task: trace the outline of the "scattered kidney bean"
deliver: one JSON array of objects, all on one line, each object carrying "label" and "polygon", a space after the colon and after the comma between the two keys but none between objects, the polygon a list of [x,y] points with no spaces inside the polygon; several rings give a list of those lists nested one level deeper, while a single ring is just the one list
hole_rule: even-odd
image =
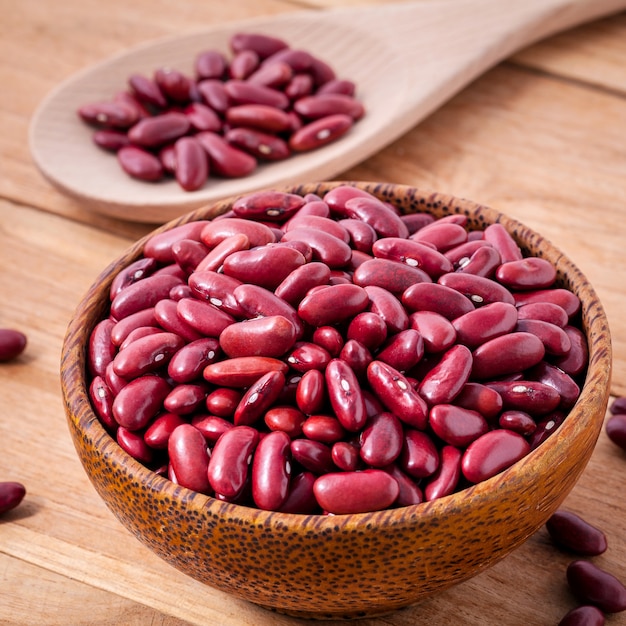
[{"label": "scattered kidney bean", "polygon": [[[406,220],[389,204],[359,189],[340,185],[322,197],[274,191],[257,192],[237,199],[230,212],[210,221],[191,222],[147,239],[143,257],[122,270],[111,285],[109,315],[92,330],[88,350],[91,401],[98,416],[128,454],[157,471],[166,459],[166,475],[180,484],[223,500],[275,511],[337,514],[416,504],[446,495],[489,478],[511,466],[557,430],[580,393],[588,356],[585,337],[575,320],[581,305],[574,294],[556,285],[544,263],[524,263],[516,243],[506,231],[492,229],[489,238],[477,239],[481,232],[469,230],[466,217]],[[463,264],[463,257],[481,250],[491,250],[490,260],[506,258],[486,277],[481,264]],[[622,414],[617,403],[607,429],[618,433]],[[497,269],[508,263],[506,281],[499,281]],[[538,269],[544,278],[523,282]],[[300,55],[280,62],[306,62]],[[589,532],[581,543],[589,549]]]},{"label": "scattered kidney bean", "polygon": [[601,554],[607,550],[607,542],[604,533],[571,511],[557,510],[546,523],[546,528],[553,541],[559,546],[581,555],[594,556]]},{"label": "scattered kidney bean", "polygon": [[604,626],[605,620],[604,613],[594,606],[588,605],[584,605],[575,608],[568,612],[559,622],[558,626]]},{"label": "scattered kidney bean", "polygon": [[[0,328],[0,362],[13,360],[19,356],[25,349],[27,342],[27,338],[25,334],[20,331],[12,329]],[[98,361],[106,361],[107,355],[100,354],[97,359],[93,358],[93,362]],[[105,352],[108,352],[102,341],[99,341],[99,349]],[[98,364],[95,368],[98,369]]]},{"label": "scattered kidney bean", "polygon": [[616,613],[626,610],[626,587],[612,574],[602,569],[590,561],[582,560],[576,560],[569,564],[566,575],[569,586],[576,597],[582,602],[593,605],[606,613]]},{"label": "scattered kidney bean", "polygon": [[13,481],[6,481],[4,482],[0,482],[0,515],[17,507],[21,502],[26,494],[26,490],[23,484]]},{"label": "scattered kidney bean", "polygon": [[258,161],[274,162],[289,158],[292,153],[317,149],[340,138],[365,114],[365,107],[355,96],[356,87],[352,81],[337,78],[333,69],[324,61],[303,50],[292,49],[283,40],[260,33],[235,33],[228,42],[232,57],[219,50],[203,50],[196,55],[189,75],[174,68],[157,68],[152,77],[134,74],[128,78],[129,90],[120,92],[109,100],[81,105],[77,110],[77,117],[94,128],[93,141],[100,148],[115,153],[122,170],[137,180],[152,182],[168,177],[175,178],[183,190],[191,192],[202,188],[211,177],[243,177],[255,170]]}]

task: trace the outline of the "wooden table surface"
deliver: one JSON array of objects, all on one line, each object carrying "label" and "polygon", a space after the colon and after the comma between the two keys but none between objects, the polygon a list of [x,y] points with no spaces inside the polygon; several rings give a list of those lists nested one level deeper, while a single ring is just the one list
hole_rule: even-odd
[{"label": "wooden table surface", "polygon": [[[29,490],[22,504],[0,520],[0,624],[93,625],[294,625],[306,622],[271,613],[195,582],[158,559],[123,528],[97,496],[76,457],[65,422],[59,382],[59,360],[64,330],[81,295],[106,265],[152,226],[111,220],[91,212],[53,189],[35,168],[27,145],[28,122],[40,102],[53,87],[76,71],[143,41],[233,19],[341,4],[330,0],[184,0],[174,3],[151,0],[58,0],[0,0],[0,327],[20,328],[29,338],[27,349],[17,361],[0,365],[0,480],[18,480]],[[626,50],[626,12],[572,30],[519,52],[474,82],[434,114],[384,150],[337,178],[386,181],[409,184],[470,198],[499,209],[544,234],[577,263],[595,287],[605,305],[614,338],[613,395],[626,395]],[[575,603],[565,584],[565,568],[573,557],[551,547],[543,528],[518,550],[490,570],[415,607],[383,617],[358,621],[359,626],[463,625],[554,625]],[[588,468],[564,505],[606,530],[610,549],[594,561],[626,582],[626,456],[602,433]],[[624,614],[608,618],[609,625],[626,624]]]}]

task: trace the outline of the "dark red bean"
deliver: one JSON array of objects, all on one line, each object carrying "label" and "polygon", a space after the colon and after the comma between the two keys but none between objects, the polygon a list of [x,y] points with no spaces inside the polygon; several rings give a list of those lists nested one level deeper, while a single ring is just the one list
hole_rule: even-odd
[{"label": "dark red bean", "polygon": [[602,569],[590,561],[581,560],[571,562],[567,569],[567,581],[573,593],[582,603],[594,605],[605,613],[616,613],[626,610],[626,587],[612,574]]},{"label": "dark red bean", "polygon": [[610,440],[621,448],[626,451],[626,414],[615,413],[607,420],[605,428],[606,433]]},{"label": "dark red bean", "polygon": [[190,424],[183,424],[174,429],[169,438],[168,445],[168,452],[171,465],[179,485],[203,493],[211,493],[211,488],[207,473],[209,461],[209,454],[206,442],[201,432]]},{"label": "dark red bean", "polygon": [[291,475],[291,441],[288,435],[281,431],[274,431],[262,438],[257,447],[253,458],[251,475],[252,485],[252,496],[255,504],[258,508],[268,510],[278,510],[286,500],[288,495]]},{"label": "dark red bean", "polygon": [[596,607],[589,605],[582,605],[571,610],[559,621],[558,626],[605,626],[605,618],[603,613]]},{"label": "dark red bean", "polygon": [[1,515],[17,507],[21,502],[26,494],[26,490],[23,484],[13,481],[7,481],[3,482],[0,482],[0,515]]},{"label": "dark red bean", "polygon": [[554,543],[563,548],[581,555],[594,556],[601,554],[607,550],[607,541],[603,532],[573,512],[564,510],[557,510],[546,523],[546,528]]}]

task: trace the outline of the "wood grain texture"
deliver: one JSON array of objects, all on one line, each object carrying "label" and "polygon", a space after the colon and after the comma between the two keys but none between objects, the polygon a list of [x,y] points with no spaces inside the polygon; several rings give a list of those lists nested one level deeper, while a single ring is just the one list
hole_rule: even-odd
[{"label": "wood grain texture", "polygon": [[[28,350],[15,362],[1,365],[0,386],[3,408],[0,420],[0,480],[21,480],[29,489],[23,504],[0,521],[0,624],[19,626],[39,624],[186,624],[230,626],[301,626],[310,623],[273,614],[196,583],[156,558],[120,525],[98,497],[81,468],[67,431],[61,400],[58,370],[62,336],[77,301],[101,270],[149,227],[98,217],[56,191],[39,175],[28,153],[26,128],[38,103],[52,87],[78,69],[139,42],[232,18],[305,9],[304,3],[273,0],[243,0],[236,3],[191,0],[187,3],[69,0],[43,5],[35,0],[0,0],[0,84],[0,267],[0,325],[21,328],[29,336]],[[579,28],[535,46],[495,68],[386,149],[340,176],[412,184],[481,201],[509,214],[546,235],[583,269],[603,300],[612,329],[614,348],[613,394],[626,394],[626,282],[624,272],[626,149],[623,136],[626,126],[625,73],[626,14]],[[565,568],[572,557],[553,548],[541,530],[523,546],[489,571],[418,606],[379,619],[358,621],[358,626],[469,625],[552,626],[576,603],[565,585]],[[606,530],[610,549],[595,561],[626,582],[626,520],[622,487],[626,457],[603,433],[587,468],[565,505]],[[623,614],[606,621],[612,626],[626,623]],[[306,6],[327,6],[330,2],[308,0]]]}]

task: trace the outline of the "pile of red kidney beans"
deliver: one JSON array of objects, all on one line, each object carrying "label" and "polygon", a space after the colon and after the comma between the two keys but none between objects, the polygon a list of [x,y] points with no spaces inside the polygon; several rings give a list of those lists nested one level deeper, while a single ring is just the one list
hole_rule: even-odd
[{"label": "pile of red kidney beans", "polygon": [[96,129],[92,140],[101,148],[116,153],[121,169],[133,178],[152,182],[174,176],[183,190],[192,191],[202,188],[210,177],[235,178],[250,175],[260,163],[274,163],[289,158],[292,154],[314,150],[342,137],[365,113],[364,106],[355,97],[354,81],[337,77],[334,69],[324,61],[305,50],[292,48],[283,40],[258,33],[236,33],[230,40],[231,58],[217,50],[200,51],[195,60],[192,76],[173,68],[158,68],[152,76],[133,74],[128,78],[128,89],[117,93],[109,100],[84,104],[77,110],[80,118]]}]

